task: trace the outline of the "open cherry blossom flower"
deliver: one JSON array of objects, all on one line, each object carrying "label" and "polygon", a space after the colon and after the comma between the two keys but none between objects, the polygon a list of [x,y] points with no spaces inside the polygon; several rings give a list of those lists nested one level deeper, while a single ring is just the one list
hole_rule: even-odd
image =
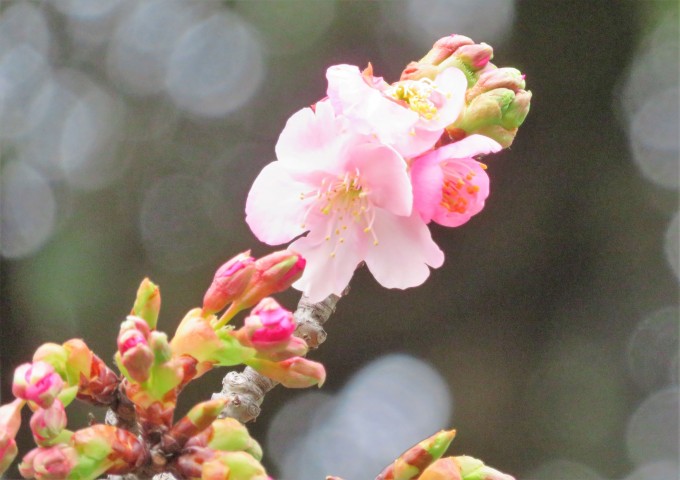
[{"label": "open cherry blossom flower", "polygon": [[438,74],[434,80],[427,78],[400,81],[390,85],[378,77],[373,77],[370,68],[362,74],[356,66],[348,65],[337,65],[329,68],[327,72],[328,86],[328,97],[336,112],[348,118],[351,122],[351,128],[360,133],[374,135],[383,143],[392,146],[406,158],[417,156],[432,148],[448,125],[456,120],[464,104],[467,81],[464,74],[456,68],[449,68]]},{"label": "open cherry blossom flower", "polygon": [[473,157],[498,151],[502,149],[501,145],[489,138],[479,135],[472,135],[457,142],[439,148],[413,160],[411,167],[411,177],[414,193],[414,208],[426,224],[432,221],[445,226],[455,227],[467,222],[471,217],[481,211],[489,194],[489,179],[485,171],[485,165],[477,161]]},{"label": "open cherry blossom flower", "polygon": [[308,260],[303,277],[293,285],[303,291],[314,303],[331,294],[342,294],[360,261],[365,261],[369,269],[382,285],[391,288],[406,288],[419,285],[429,276],[429,266],[437,268],[443,263],[443,254],[432,240],[428,228],[418,215],[412,213],[413,197],[406,163],[401,155],[391,147],[377,142],[373,136],[360,134],[348,128],[347,119],[335,115],[330,102],[318,102],[315,111],[305,109],[293,115],[282,132],[277,148],[278,160],[267,165],[253,183],[246,205],[246,221],[259,239],[273,245],[287,242],[308,231],[308,235],[293,242],[289,247]]}]

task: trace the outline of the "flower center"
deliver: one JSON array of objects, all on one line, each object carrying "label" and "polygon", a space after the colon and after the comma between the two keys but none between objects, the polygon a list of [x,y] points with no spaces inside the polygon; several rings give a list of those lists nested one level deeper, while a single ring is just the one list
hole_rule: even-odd
[{"label": "flower center", "polygon": [[[443,162],[441,166],[444,176],[444,180],[442,188],[442,198],[440,205],[452,213],[464,214],[468,209],[470,202],[481,188],[473,182],[476,174],[472,169],[462,170],[460,164],[453,162]],[[481,164],[483,169],[487,167],[483,164]]]},{"label": "flower center", "polygon": [[378,245],[378,240],[372,227],[375,219],[375,213],[372,205],[369,200],[369,191],[362,185],[360,172],[357,168],[353,173],[346,172],[344,176],[333,178],[328,177],[323,179],[320,188],[300,195],[301,200],[314,198],[305,214],[302,228],[307,228],[306,223],[310,214],[317,212],[329,217],[325,222],[326,228],[325,241],[335,241],[335,247],[329,256],[334,257],[339,246],[345,243],[345,233],[351,224],[362,227],[363,232],[372,236],[374,245]]},{"label": "flower center", "polygon": [[425,78],[420,80],[407,80],[395,83],[384,92],[395,99],[406,103],[410,109],[414,111],[427,120],[432,120],[438,116],[438,109],[431,98],[437,86],[429,79]]}]

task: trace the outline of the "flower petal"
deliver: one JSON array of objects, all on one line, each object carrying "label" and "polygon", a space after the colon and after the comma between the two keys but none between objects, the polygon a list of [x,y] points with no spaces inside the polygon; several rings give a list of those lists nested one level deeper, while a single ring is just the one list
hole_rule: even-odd
[{"label": "flower petal", "polygon": [[412,187],[408,176],[406,163],[400,155],[393,149],[387,146],[375,143],[365,143],[353,147],[348,152],[348,160],[345,168],[347,172],[359,171],[362,185],[368,193],[370,203],[376,207],[382,208],[400,216],[407,216],[411,213],[413,201]]},{"label": "flower petal", "polygon": [[438,156],[440,161],[455,158],[459,159],[464,158],[470,158],[474,156],[498,152],[502,150],[502,146],[497,142],[485,136],[477,134],[473,134],[457,142],[446,145],[436,150]]},{"label": "flower petal", "polygon": [[331,294],[341,295],[343,291],[349,283],[356,268],[361,260],[366,249],[367,238],[361,236],[362,232],[353,229],[344,234],[350,237],[345,244],[339,244],[335,239],[327,240],[316,231],[293,242],[289,248],[300,253],[307,261],[305,270],[301,279],[296,282],[293,286],[304,293],[313,302],[320,302]]},{"label": "flower petal", "polygon": [[282,244],[305,232],[306,228],[302,226],[310,200],[301,200],[299,195],[309,189],[305,183],[298,181],[291,176],[289,171],[279,162],[275,161],[267,165],[260,173],[253,184],[247,198],[246,205],[246,221],[259,240],[271,245]]},{"label": "flower petal", "polygon": [[342,149],[347,142],[342,133],[345,129],[346,119],[336,116],[329,101],[321,101],[316,104],[315,110],[305,108],[297,112],[290,117],[280,135],[275,148],[277,159],[283,163],[286,167],[303,170],[323,170],[328,161],[337,158],[337,152]]},{"label": "flower petal", "polygon": [[373,228],[379,242],[377,246],[369,246],[364,259],[369,269],[379,283],[388,288],[408,288],[422,284],[429,275],[429,266],[437,268],[443,264],[444,254],[434,242],[431,237],[430,231],[417,214],[413,214],[409,217],[397,217],[387,212],[377,211]]},{"label": "flower petal", "polygon": [[435,151],[422,156],[414,160],[410,170],[414,199],[414,210],[418,212],[424,222],[429,223],[432,219],[435,213],[437,207],[441,201],[442,197],[443,173],[439,165],[439,156]]},{"label": "flower petal", "polygon": [[444,128],[455,121],[458,117],[464,105],[465,94],[467,89],[467,80],[463,72],[457,68],[449,68],[438,74],[434,81],[438,90],[444,98],[442,105],[438,110],[438,116],[429,123],[428,129],[437,129]]}]

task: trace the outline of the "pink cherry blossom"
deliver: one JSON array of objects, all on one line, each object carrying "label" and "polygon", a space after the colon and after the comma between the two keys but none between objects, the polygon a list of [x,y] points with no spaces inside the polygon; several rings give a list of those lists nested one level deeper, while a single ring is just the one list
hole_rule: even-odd
[{"label": "pink cherry blossom", "polygon": [[351,120],[351,127],[359,133],[375,135],[382,143],[392,146],[407,159],[423,153],[433,147],[443,132],[445,127],[455,121],[463,106],[467,83],[465,76],[458,68],[449,68],[438,74],[434,81],[427,78],[416,80],[403,80],[390,85],[366,72],[362,74],[357,67],[349,65],[337,65],[329,68],[327,72],[328,86],[328,97],[336,112]]},{"label": "pink cherry blossom", "polygon": [[440,267],[444,255],[432,240],[428,229],[418,215],[413,213],[413,194],[405,160],[394,148],[377,142],[374,136],[358,133],[350,127],[348,119],[335,113],[329,101],[318,102],[315,111],[306,108],[293,115],[282,132],[276,148],[278,159],[265,167],[253,184],[246,205],[246,221],[259,239],[273,245],[287,242],[306,232],[307,236],[297,239],[290,247],[308,260],[303,276],[294,286],[302,290],[313,301],[320,301],[330,294],[341,294],[349,282],[358,264],[363,260],[377,280],[384,286],[391,288],[407,288],[421,284],[429,275],[429,267]]},{"label": "pink cherry blossom", "polygon": [[19,365],[15,371],[12,388],[12,391],[15,396],[22,399],[34,402],[39,406],[43,408],[48,408],[61,391],[64,385],[63,381],[59,375],[50,364],[41,361]]},{"label": "pink cherry blossom", "polygon": [[489,193],[489,181],[484,165],[474,159],[473,156],[495,152],[502,149],[501,145],[489,138],[479,135],[472,135],[460,141],[439,148],[413,160],[411,167],[411,177],[414,193],[414,208],[426,224],[432,221],[445,226],[454,227],[466,222],[481,210]]},{"label": "pink cherry blossom", "polygon": [[265,347],[288,340],[295,330],[295,324],[292,313],[279,305],[276,301],[270,298],[265,298],[251,311],[251,315],[245,319],[246,326],[254,329],[251,336],[250,341],[257,347]]}]

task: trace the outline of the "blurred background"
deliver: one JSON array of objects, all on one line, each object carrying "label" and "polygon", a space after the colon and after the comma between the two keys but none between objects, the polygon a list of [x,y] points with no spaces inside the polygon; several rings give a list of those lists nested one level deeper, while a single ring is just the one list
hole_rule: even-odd
[{"label": "blurred background", "polygon": [[[409,0],[377,1],[3,0],[0,4],[1,331],[2,401],[9,402],[12,371],[42,343],[80,337],[107,362],[112,358],[119,324],[129,311],[139,282],[145,275],[161,286],[163,305],[159,327],[171,334],[185,312],[199,304],[216,268],[235,253],[251,248],[257,256],[273,250],[254,239],[243,219],[246,194],[260,169],[274,158],[274,146],[288,116],[325,95],[325,68],[336,63],[373,64],[376,73],[394,82],[408,61],[420,58],[437,38],[455,32],[495,47],[494,64],[522,69],[534,95],[532,110],[511,149],[488,160],[492,192],[483,212],[459,229],[431,228],[447,259],[422,287],[402,292],[382,289],[364,269],[359,271],[327,327],[329,340],[311,357],[327,365],[328,383],[317,392],[277,389],[268,395],[251,433],[264,445],[266,467],[279,480],[323,479],[326,474],[368,480],[406,448],[440,428],[455,427],[459,432],[450,452],[477,456],[491,465],[526,480],[678,479],[678,293],[679,289],[678,150],[678,3],[674,1]],[[194,383],[181,398],[180,413],[220,388],[221,369]],[[73,406],[70,428],[84,427],[88,408]],[[291,291],[278,298],[293,310],[299,295]],[[27,428],[20,440],[21,452],[32,448]]]}]

